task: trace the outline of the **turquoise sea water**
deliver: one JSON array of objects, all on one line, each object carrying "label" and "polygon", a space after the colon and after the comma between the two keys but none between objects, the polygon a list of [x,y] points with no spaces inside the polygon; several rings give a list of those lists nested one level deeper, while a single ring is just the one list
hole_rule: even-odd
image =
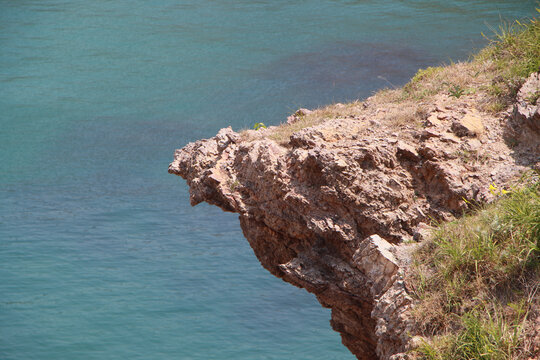
[{"label": "turquoise sea water", "polygon": [[535,0],[387,1],[301,1],[231,0],[81,1],[0,0],[0,359],[353,359],[328,324],[329,311],[321,308],[312,296],[275,278],[261,268],[242,235],[236,217],[204,204],[190,208],[186,184],[166,171],[175,149],[199,138],[213,136],[220,127],[247,128],[258,122],[275,125],[296,109],[361,98],[390,83],[401,85],[420,67],[465,58],[470,51],[484,44],[480,34],[503,19],[521,18],[534,15]]}]

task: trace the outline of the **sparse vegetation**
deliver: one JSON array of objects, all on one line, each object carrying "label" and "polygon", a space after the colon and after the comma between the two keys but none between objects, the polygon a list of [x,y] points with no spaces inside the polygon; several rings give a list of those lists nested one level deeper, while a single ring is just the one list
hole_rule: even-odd
[{"label": "sparse vegetation", "polygon": [[469,93],[475,93],[482,84],[488,83],[489,74],[486,70],[486,65],[481,63],[471,62],[459,62],[451,65],[435,68],[427,68],[437,70],[419,70],[412,80],[403,87],[400,91],[400,95],[401,101],[408,100],[412,100],[419,101],[428,99],[440,94],[446,94],[455,98],[458,98]]},{"label": "sparse vegetation", "polygon": [[537,105],[537,102],[540,97],[540,90],[538,90],[530,95],[527,99],[532,105]]},{"label": "sparse vegetation", "polygon": [[280,125],[280,126],[273,129],[272,133],[268,135],[269,138],[283,145],[287,143],[292,134],[302,129],[320,124],[329,119],[358,119],[363,113],[363,104],[358,101],[347,103],[348,104],[335,104],[323,107],[315,110],[306,115],[298,116],[294,122]]},{"label": "sparse vegetation", "polygon": [[239,181],[237,180],[233,180],[235,181],[231,181],[227,184],[229,185],[229,189],[232,193],[233,192],[241,185]]},{"label": "sparse vegetation", "polygon": [[269,137],[279,143],[287,142],[291,135],[297,131],[307,127],[313,126],[323,121],[323,119],[328,119],[328,117],[318,117],[311,115],[302,117],[292,124],[286,124],[282,125],[272,133]]},{"label": "sparse vegetation", "polygon": [[424,79],[432,77],[443,69],[442,67],[429,67],[425,69],[420,69],[411,80],[410,82],[414,84],[415,83],[421,83]]},{"label": "sparse vegetation", "polygon": [[527,76],[540,68],[540,23],[537,18],[522,22],[504,23],[497,29],[493,29],[493,35],[488,37],[489,45],[473,57],[473,61],[453,64],[446,66],[419,70],[410,82],[403,87],[401,95],[401,100],[410,99],[421,100],[439,94],[444,91],[444,84],[453,84],[449,92],[452,97],[459,98],[469,92],[482,91],[488,96],[483,101],[486,110],[497,112],[506,108],[514,98],[519,87]]},{"label": "sparse vegetation", "polygon": [[466,163],[477,164],[475,163],[483,164],[487,163],[489,161],[490,157],[488,154],[479,152],[478,150],[460,150],[455,153],[455,155],[459,158],[465,163]]},{"label": "sparse vegetation", "polygon": [[507,191],[492,185],[489,191],[500,198],[494,203],[478,209],[456,221],[440,225],[433,233],[433,238],[418,251],[409,281],[418,300],[415,316],[423,335],[430,339],[413,352],[416,359],[440,360],[469,359],[528,359],[529,344],[525,341],[530,319],[535,319],[540,309],[540,192],[539,173],[529,175],[525,186]]},{"label": "sparse vegetation", "polygon": [[453,85],[449,90],[449,95],[456,98],[460,98],[465,92],[465,89],[458,85]]}]

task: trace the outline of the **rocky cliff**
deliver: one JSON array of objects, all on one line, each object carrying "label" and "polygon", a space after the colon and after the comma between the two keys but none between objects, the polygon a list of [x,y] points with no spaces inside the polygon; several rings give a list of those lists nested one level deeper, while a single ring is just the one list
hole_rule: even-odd
[{"label": "rocky cliff", "polygon": [[313,111],[301,110],[289,118],[289,124],[237,133],[230,128],[223,129],[213,138],[190,143],[176,152],[168,171],[186,179],[189,186],[192,206],[205,201],[226,211],[238,213],[243,233],[263,266],[275,276],[315,294],[320,303],[332,310],[331,326],[341,334],[344,345],[360,359],[399,359],[414,345],[415,327],[410,318],[410,309],[414,304],[404,277],[409,261],[408,253],[428,232],[430,223],[435,220],[449,220],[461,214],[472,203],[490,201],[494,196],[488,191],[491,184],[503,187],[531,167],[537,166],[540,153],[540,111],[531,94],[540,89],[538,75],[534,73],[523,87],[514,106],[496,114],[482,110],[482,95],[478,93],[457,96],[444,92],[420,103],[405,121],[395,115],[396,111],[412,111],[399,102],[381,104],[379,95],[360,102]]}]

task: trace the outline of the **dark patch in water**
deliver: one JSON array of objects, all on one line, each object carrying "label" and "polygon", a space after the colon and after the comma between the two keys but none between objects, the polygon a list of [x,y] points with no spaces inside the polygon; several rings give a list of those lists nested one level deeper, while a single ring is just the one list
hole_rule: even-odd
[{"label": "dark patch in water", "polygon": [[401,45],[373,43],[335,43],[313,51],[300,53],[286,57],[272,63],[259,74],[262,80],[274,81],[294,87],[297,92],[324,93],[326,97],[331,96],[334,101],[350,100],[367,96],[374,90],[384,87],[400,86],[407,82],[418,69],[434,63],[434,58],[422,51]]}]

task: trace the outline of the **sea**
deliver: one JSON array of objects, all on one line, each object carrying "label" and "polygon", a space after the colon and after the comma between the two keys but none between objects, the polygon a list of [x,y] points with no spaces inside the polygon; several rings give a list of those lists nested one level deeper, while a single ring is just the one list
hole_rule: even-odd
[{"label": "sea", "polygon": [[465,60],[484,45],[501,23],[535,16],[536,0],[297,0],[131,0],[0,0],[0,359],[142,359],[236,359],[354,359],[329,325],[330,310],[320,307],[313,295],[273,277],[261,267],[243,236],[236,215],[205,204],[190,207],[188,188],[183,179],[166,173],[175,150],[197,139],[212,137],[220,128],[247,129],[259,122],[275,126],[300,107],[310,108],[365,98],[378,89],[403,85],[419,68]]}]

